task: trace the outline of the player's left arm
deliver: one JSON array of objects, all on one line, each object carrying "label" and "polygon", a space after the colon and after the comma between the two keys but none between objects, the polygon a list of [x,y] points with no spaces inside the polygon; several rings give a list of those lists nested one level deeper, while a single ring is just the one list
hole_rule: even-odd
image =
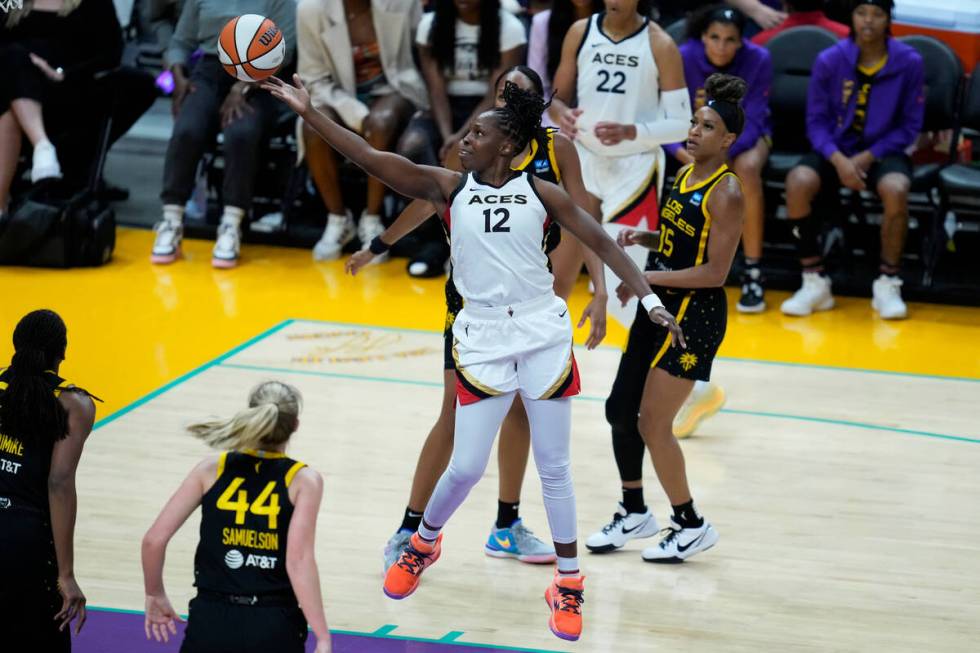
[{"label": "player's left arm", "polygon": [[650,284],[668,287],[681,288],[708,288],[721,287],[727,278],[741,235],[744,216],[744,201],[740,183],[734,175],[728,175],[709,195],[707,210],[713,218],[707,242],[708,263],[676,271],[651,271],[646,273],[646,277]]},{"label": "player's left arm", "polygon": [[142,540],[141,555],[145,594],[145,632],[148,639],[152,636],[156,641],[167,642],[171,636],[177,636],[175,621],[182,620],[171,605],[164,586],[163,575],[166,548],[171,538],[200,504],[203,496],[216,479],[217,467],[217,458],[212,456],[198,464],[188,475],[165,506]]},{"label": "player's left arm", "polygon": [[556,185],[531,176],[530,181],[549,215],[558,221],[561,226],[567,229],[587,247],[596,253],[633,292],[641,298],[651,320],[656,324],[667,328],[673,336],[673,342],[679,342],[682,347],[687,348],[684,336],[673,315],[666,311],[658,297],[651,290],[642,273],[636,265],[625,253],[606,233],[594,218],[576,205],[565,191]]},{"label": "player's left arm", "polygon": [[[591,331],[586,343],[587,348],[591,349],[599,345],[604,338],[606,330],[606,308],[608,297],[602,260],[592,249],[583,245],[583,257],[594,287],[594,296],[583,312],[578,327],[582,326],[587,318],[590,322]],[[554,136],[555,154],[561,174],[561,184],[578,207],[585,209],[593,204],[591,197],[585,188],[578,154],[570,139],[557,132]],[[591,216],[599,223],[600,216]]]}]

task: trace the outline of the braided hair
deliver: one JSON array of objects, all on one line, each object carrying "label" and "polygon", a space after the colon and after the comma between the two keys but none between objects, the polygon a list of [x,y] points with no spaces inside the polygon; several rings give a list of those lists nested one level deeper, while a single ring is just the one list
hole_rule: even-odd
[{"label": "braided hair", "polygon": [[67,412],[53,392],[45,372],[52,369],[64,358],[67,342],[66,327],[59,314],[47,309],[30,312],[18,322],[13,334],[14,354],[7,372],[8,386],[0,397],[0,432],[25,442],[47,439],[55,442],[67,436]]},{"label": "braided hair", "polygon": [[515,152],[520,152],[525,149],[541,125],[542,114],[550,104],[550,101],[546,102],[543,97],[533,92],[522,89],[511,82],[506,82],[502,94],[505,102],[504,106],[493,110],[498,127],[515,147]]},{"label": "braided hair", "polygon": [[[457,10],[453,0],[435,0],[435,6],[433,22],[429,37],[429,43],[434,57],[443,71],[452,70],[455,62]],[[480,0],[480,21],[479,40],[477,46],[477,62],[480,69],[490,72],[497,67],[500,61],[500,0]]]}]

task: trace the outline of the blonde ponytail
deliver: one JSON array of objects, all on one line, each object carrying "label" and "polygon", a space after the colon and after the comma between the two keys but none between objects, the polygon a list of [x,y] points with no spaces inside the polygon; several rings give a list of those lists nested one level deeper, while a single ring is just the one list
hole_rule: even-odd
[{"label": "blonde ponytail", "polygon": [[240,411],[229,419],[216,419],[194,424],[187,428],[190,433],[214,448],[236,450],[278,446],[287,442],[297,427],[302,398],[298,390],[287,384],[277,381],[267,381],[255,387],[249,395],[249,408]]}]

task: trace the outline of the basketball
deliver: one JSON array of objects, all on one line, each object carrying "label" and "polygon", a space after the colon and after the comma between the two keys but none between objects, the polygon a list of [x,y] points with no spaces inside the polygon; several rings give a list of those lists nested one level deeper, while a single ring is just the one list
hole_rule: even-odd
[{"label": "basketball", "polygon": [[281,30],[268,18],[254,14],[246,14],[232,19],[223,28],[219,37],[218,48],[219,60],[228,74],[243,82],[258,82],[274,74],[282,64],[285,53],[285,41]]}]

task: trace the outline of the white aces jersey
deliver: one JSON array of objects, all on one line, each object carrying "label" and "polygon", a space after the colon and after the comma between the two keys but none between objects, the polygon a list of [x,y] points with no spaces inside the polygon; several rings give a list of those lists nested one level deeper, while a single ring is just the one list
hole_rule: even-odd
[{"label": "white aces jersey", "polygon": [[650,147],[633,140],[624,140],[613,146],[602,145],[593,133],[597,122],[608,121],[629,124],[652,122],[658,119],[659,107],[659,73],[650,44],[649,19],[645,19],[639,29],[618,41],[613,41],[602,29],[605,11],[591,16],[577,54],[577,106],[584,110],[578,121],[577,141],[594,153],[604,156],[623,156],[648,151]]},{"label": "white aces jersey", "polygon": [[545,208],[532,184],[530,172],[516,172],[500,188],[478,181],[475,173],[467,172],[451,197],[444,217],[450,236],[453,277],[457,290],[467,304],[491,307],[508,306],[532,300],[553,292],[553,277],[549,269],[549,260],[544,251],[544,241],[550,221]]}]

